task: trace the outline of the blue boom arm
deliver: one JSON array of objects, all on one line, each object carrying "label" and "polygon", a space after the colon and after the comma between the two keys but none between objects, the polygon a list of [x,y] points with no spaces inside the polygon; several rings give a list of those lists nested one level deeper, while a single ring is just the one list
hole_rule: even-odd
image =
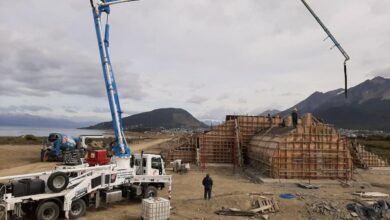
[{"label": "blue boom arm", "polygon": [[91,0],[90,0],[95,26],[101,61],[105,82],[110,108],[113,124],[116,141],[115,145],[113,147],[114,155],[117,157],[125,158],[130,156],[131,153],[129,148],[123,131],[122,120],[122,113],[119,100],[119,96],[113,70],[111,63],[108,49],[109,45],[109,36],[110,26],[108,23],[108,18],[104,30],[104,36],[101,15],[106,13],[107,17],[110,13],[110,5],[119,3],[133,1],[131,0],[99,0],[96,4]]}]

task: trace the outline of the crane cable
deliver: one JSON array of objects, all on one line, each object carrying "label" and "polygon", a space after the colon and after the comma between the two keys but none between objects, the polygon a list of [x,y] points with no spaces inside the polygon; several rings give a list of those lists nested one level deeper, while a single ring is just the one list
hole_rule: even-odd
[{"label": "crane cable", "polygon": [[335,48],[336,46],[345,58],[344,63],[344,72],[345,86],[344,90],[346,99],[348,96],[348,91],[347,78],[348,80],[347,73],[347,67],[346,63],[350,58],[346,51],[343,48],[338,42],[333,35],[327,28],[320,19],[310,7],[306,2],[305,0],[301,0],[302,2],[308,10],[320,25],[326,33],[329,36],[325,39],[329,38],[333,41],[334,45],[331,49]]}]

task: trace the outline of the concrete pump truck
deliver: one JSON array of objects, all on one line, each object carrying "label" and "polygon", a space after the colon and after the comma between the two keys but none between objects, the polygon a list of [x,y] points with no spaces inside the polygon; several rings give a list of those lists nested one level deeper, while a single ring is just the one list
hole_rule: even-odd
[{"label": "concrete pump truck", "polygon": [[49,220],[54,220],[62,216],[66,219],[75,219],[85,214],[88,206],[97,207],[104,203],[110,203],[127,199],[133,197],[145,197],[156,196],[158,190],[168,185],[170,194],[172,180],[170,175],[166,175],[163,161],[160,155],[148,154],[132,154],[126,140],[122,125],[121,112],[117,88],[108,50],[109,44],[109,24],[102,25],[102,14],[109,15],[111,5],[124,2],[129,2],[134,0],[90,0],[96,32],[105,83],[114,129],[116,141],[112,149],[114,155],[108,160],[106,150],[88,151],[87,162],[76,154],[70,154],[63,164],[57,165],[55,169],[50,171],[23,175],[0,177],[0,220],[2,214],[6,219],[10,214],[19,217],[26,215],[28,219]]}]

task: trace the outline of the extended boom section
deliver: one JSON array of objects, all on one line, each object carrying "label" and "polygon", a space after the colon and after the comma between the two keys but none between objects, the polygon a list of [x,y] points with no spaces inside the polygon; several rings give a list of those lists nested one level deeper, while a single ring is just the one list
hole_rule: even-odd
[{"label": "extended boom section", "polygon": [[348,82],[347,75],[347,68],[346,63],[350,58],[346,51],[343,48],[336,39],[333,35],[321,20],[311,8],[307,3],[305,0],[301,0],[302,2],[308,10],[320,25],[322,28],[326,33],[328,37],[329,38],[333,41],[334,45],[334,47],[337,47],[344,57],[345,58],[344,63],[344,68],[345,86],[345,97],[347,97],[347,91],[348,87],[347,82]]},{"label": "extended boom section", "polygon": [[[94,21],[96,32],[100,55],[104,78],[110,107],[113,125],[116,139],[116,143],[113,147],[115,157],[122,158],[128,158],[131,152],[129,148],[123,131],[122,120],[122,113],[120,104],[119,99],[119,95],[116,83],[112,66],[108,49],[109,45],[109,38],[110,26],[108,23],[108,17],[110,13],[110,4],[118,3],[127,1],[99,1],[95,4],[92,0],[90,0]],[[104,36],[103,33],[102,16],[104,13],[107,17],[106,22],[104,30]]]}]

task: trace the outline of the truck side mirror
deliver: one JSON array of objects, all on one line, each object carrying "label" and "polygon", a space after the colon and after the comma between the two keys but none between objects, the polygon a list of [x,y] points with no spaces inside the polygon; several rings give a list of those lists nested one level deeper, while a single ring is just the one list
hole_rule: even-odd
[{"label": "truck side mirror", "polygon": [[130,167],[133,168],[134,166],[134,155],[131,155],[130,160]]}]

